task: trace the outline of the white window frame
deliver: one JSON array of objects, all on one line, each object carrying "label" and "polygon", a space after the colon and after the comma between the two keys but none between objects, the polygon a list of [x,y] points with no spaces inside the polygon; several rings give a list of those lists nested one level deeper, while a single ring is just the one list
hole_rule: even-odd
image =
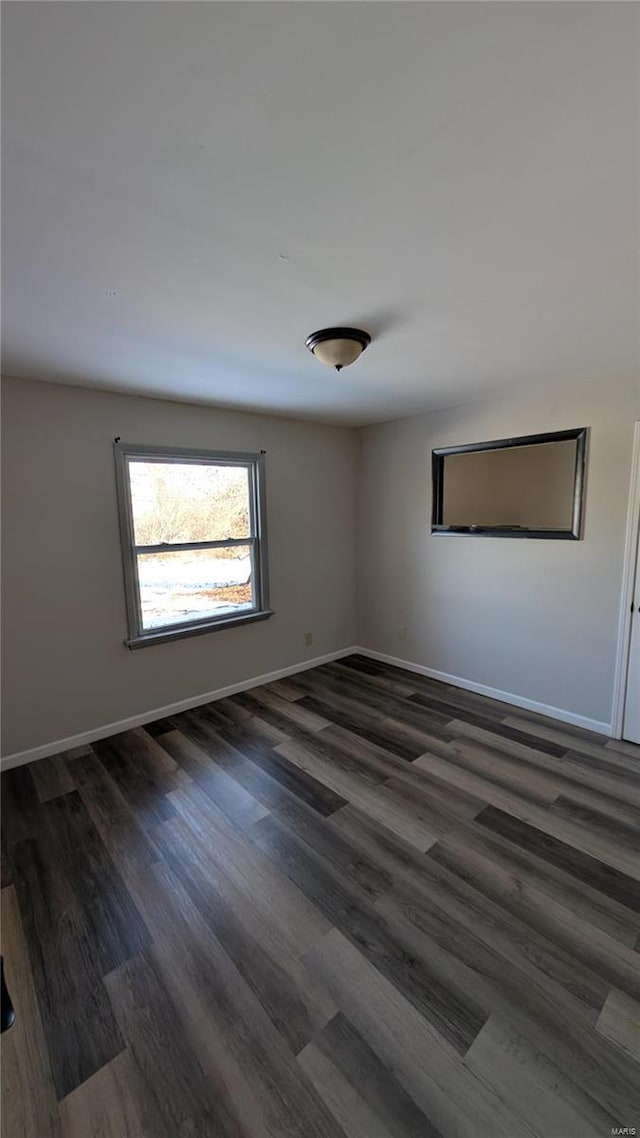
[{"label": "white window frame", "polygon": [[[115,465],[126,607],[129,636],[123,643],[131,649],[196,635],[266,619],[273,614],[268,602],[268,568],[266,526],[265,453],[245,453],[127,444],[116,439],[114,443]],[[183,543],[164,543],[152,546],[136,546],[129,469],[130,460],[163,463],[239,466],[247,470],[249,475],[249,505],[250,537],[212,541]],[[251,549],[254,604],[251,609],[199,620],[183,621],[149,630],[143,628],[137,561],[138,555],[147,553],[166,553],[172,551],[225,548],[248,545]]]}]

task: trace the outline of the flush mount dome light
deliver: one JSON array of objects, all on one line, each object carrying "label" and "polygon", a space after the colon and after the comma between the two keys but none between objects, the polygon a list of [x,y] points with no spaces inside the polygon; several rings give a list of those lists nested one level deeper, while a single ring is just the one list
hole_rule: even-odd
[{"label": "flush mount dome light", "polygon": [[344,327],[336,327],[316,331],[307,338],[306,343],[307,347],[321,363],[334,368],[338,371],[356,361],[371,341],[371,336],[365,331],[359,329]]}]

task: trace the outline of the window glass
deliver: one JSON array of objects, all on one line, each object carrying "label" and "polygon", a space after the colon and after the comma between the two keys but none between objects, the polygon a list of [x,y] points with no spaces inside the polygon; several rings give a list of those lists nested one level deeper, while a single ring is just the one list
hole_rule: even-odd
[{"label": "window glass", "polygon": [[153,554],[138,554],[137,560],[143,630],[148,630],[186,621],[197,621],[251,609],[254,605],[252,559],[250,546],[234,546],[229,548],[198,550],[184,550]]},{"label": "window glass", "polygon": [[230,538],[248,538],[251,534],[249,469],[245,466],[152,462],[129,459],[129,470],[135,541],[137,546],[224,540]]}]

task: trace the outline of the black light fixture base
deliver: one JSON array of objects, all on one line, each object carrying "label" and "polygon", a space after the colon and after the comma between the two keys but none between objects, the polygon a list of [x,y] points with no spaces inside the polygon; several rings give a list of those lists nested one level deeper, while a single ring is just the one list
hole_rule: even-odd
[{"label": "black light fixture base", "polygon": [[345,339],[354,341],[360,344],[363,352],[371,342],[371,338],[370,334],[363,330],[349,327],[334,327],[318,330],[307,337],[305,344],[312,353],[316,346],[321,343],[328,340]]}]

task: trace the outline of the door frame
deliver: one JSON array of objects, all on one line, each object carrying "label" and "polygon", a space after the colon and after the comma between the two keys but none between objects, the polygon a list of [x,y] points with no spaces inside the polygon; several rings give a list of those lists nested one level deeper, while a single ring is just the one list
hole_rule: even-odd
[{"label": "door frame", "polygon": [[635,561],[640,523],[640,421],[636,421],[634,428],[630,485],[627,515],[618,635],[613,694],[611,736],[621,740],[623,731],[626,690],[630,649],[631,627],[631,606],[635,581]]}]

